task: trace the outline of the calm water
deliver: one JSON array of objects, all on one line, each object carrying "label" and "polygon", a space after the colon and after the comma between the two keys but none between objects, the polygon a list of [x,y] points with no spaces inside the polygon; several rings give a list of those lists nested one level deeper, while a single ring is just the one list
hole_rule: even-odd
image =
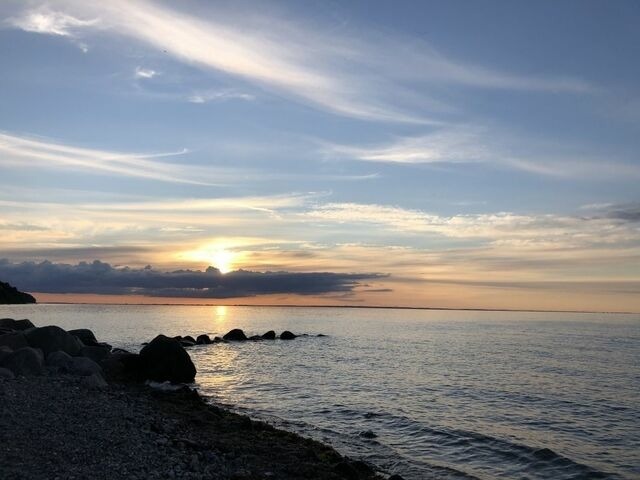
[{"label": "calm water", "polygon": [[[39,305],[35,306],[0,307],[0,317],[31,318],[37,325],[56,324],[66,328],[90,327],[100,339],[125,348],[135,348],[158,333],[219,335],[236,326],[251,334],[290,329],[296,333],[325,334],[329,337],[303,337],[290,342],[279,341],[194,347],[191,352],[198,369],[197,383],[202,393],[250,415],[333,444],[338,450],[409,478],[542,478],[565,479],[592,478],[640,478],[640,315],[338,309],[236,307]],[[371,430],[378,437],[366,439],[359,433]]]}]

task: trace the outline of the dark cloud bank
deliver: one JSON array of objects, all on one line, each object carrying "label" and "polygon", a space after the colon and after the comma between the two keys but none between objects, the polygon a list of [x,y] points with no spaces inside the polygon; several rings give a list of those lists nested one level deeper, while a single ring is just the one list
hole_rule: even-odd
[{"label": "dark cloud bank", "polygon": [[91,263],[84,262],[74,265],[44,261],[39,263],[31,262],[13,263],[6,259],[0,259],[0,278],[10,282],[24,291],[48,293],[80,293],[128,295],[133,294],[160,297],[218,298],[245,297],[269,294],[296,294],[305,295],[352,292],[357,286],[366,286],[363,282],[383,277],[378,274],[349,274],[326,272],[301,273],[293,272],[258,272],[242,270],[222,274],[211,266],[204,271],[194,270],[158,271],[149,266],[141,269],[125,267],[115,268],[109,264],[96,260]]}]

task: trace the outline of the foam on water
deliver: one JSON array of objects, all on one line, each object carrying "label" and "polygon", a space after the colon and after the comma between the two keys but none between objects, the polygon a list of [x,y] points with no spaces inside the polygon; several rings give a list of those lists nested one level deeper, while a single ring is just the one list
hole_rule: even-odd
[{"label": "foam on water", "polygon": [[38,325],[57,324],[66,328],[90,327],[98,337],[120,347],[137,348],[156,334],[221,334],[237,326],[250,335],[272,330],[329,334],[325,337],[302,337],[292,341],[273,341],[197,346],[190,350],[198,369],[197,383],[202,394],[252,416],[329,443],[345,453],[411,479],[428,478],[460,479],[537,478],[571,479],[586,478],[640,478],[640,315],[628,315],[351,309],[229,307],[32,305],[0,308],[0,316],[29,317]]}]

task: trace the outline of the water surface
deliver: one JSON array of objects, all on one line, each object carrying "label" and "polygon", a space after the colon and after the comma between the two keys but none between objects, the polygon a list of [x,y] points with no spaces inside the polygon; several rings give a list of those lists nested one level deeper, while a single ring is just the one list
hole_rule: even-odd
[{"label": "water surface", "polygon": [[[169,335],[222,334],[234,327],[243,328],[248,335],[288,329],[296,333],[325,334],[329,337],[302,337],[290,342],[283,341],[199,346],[190,350],[198,369],[197,382],[200,392],[252,416],[329,443],[345,454],[371,462],[387,472],[401,473],[406,478],[542,478],[565,479],[592,478],[640,478],[640,315],[318,308],[154,306],[42,305],[0,307],[0,316],[28,317],[38,325],[55,324],[68,328],[90,327],[100,339],[134,350],[160,332]],[[360,433],[371,431],[376,438],[367,438]]]}]

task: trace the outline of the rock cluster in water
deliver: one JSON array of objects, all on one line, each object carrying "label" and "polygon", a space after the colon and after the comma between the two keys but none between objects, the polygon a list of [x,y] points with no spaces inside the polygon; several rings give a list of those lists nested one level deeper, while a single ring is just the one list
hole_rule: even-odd
[{"label": "rock cluster in water", "polygon": [[16,288],[12,286],[8,283],[0,282],[0,304],[25,304],[36,303],[36,299],[31,295],[27,293],[21,292]]},{"label": "rock cluster in water", "polygon": [[92,331],[87,329],[65,330],[56,326],[37,327],[28,319],[18,320],[7,318],[0,320],[0,376],[7,378],[62,373],[87,377],[86,382],[88,386],[107,387],[106,379],[117,379],[123,381],[139,381],[152,380],[161,382],[188,383],[194,380],[196,373],[195,367],[180,341],[161,335],[157,336],[137,354],[120,349],[113,349],[111,345],[98,341]]},{"label": "rock cluster in water", "polygon": [[[269,340],[274,340],[278,339],[285,340],[292,340],[299,337],[307,337],[311,335],[305,333],[297,335],[287,330],[283,331],[278,337],[274,330],[270,330],[261,335],[247,336],[243,330],[236,328],[231,330],[221,337],[216,336],[212,339],[206,334],[199,335],[195,338],[190,335],[172,337],[176,340],[184,347],[188,348],[197,345],[204,345],[220,343]],[[324,337],[327,335],[317,333],[316,337]],[[142,345],[148,345],[146,342]]]}]

